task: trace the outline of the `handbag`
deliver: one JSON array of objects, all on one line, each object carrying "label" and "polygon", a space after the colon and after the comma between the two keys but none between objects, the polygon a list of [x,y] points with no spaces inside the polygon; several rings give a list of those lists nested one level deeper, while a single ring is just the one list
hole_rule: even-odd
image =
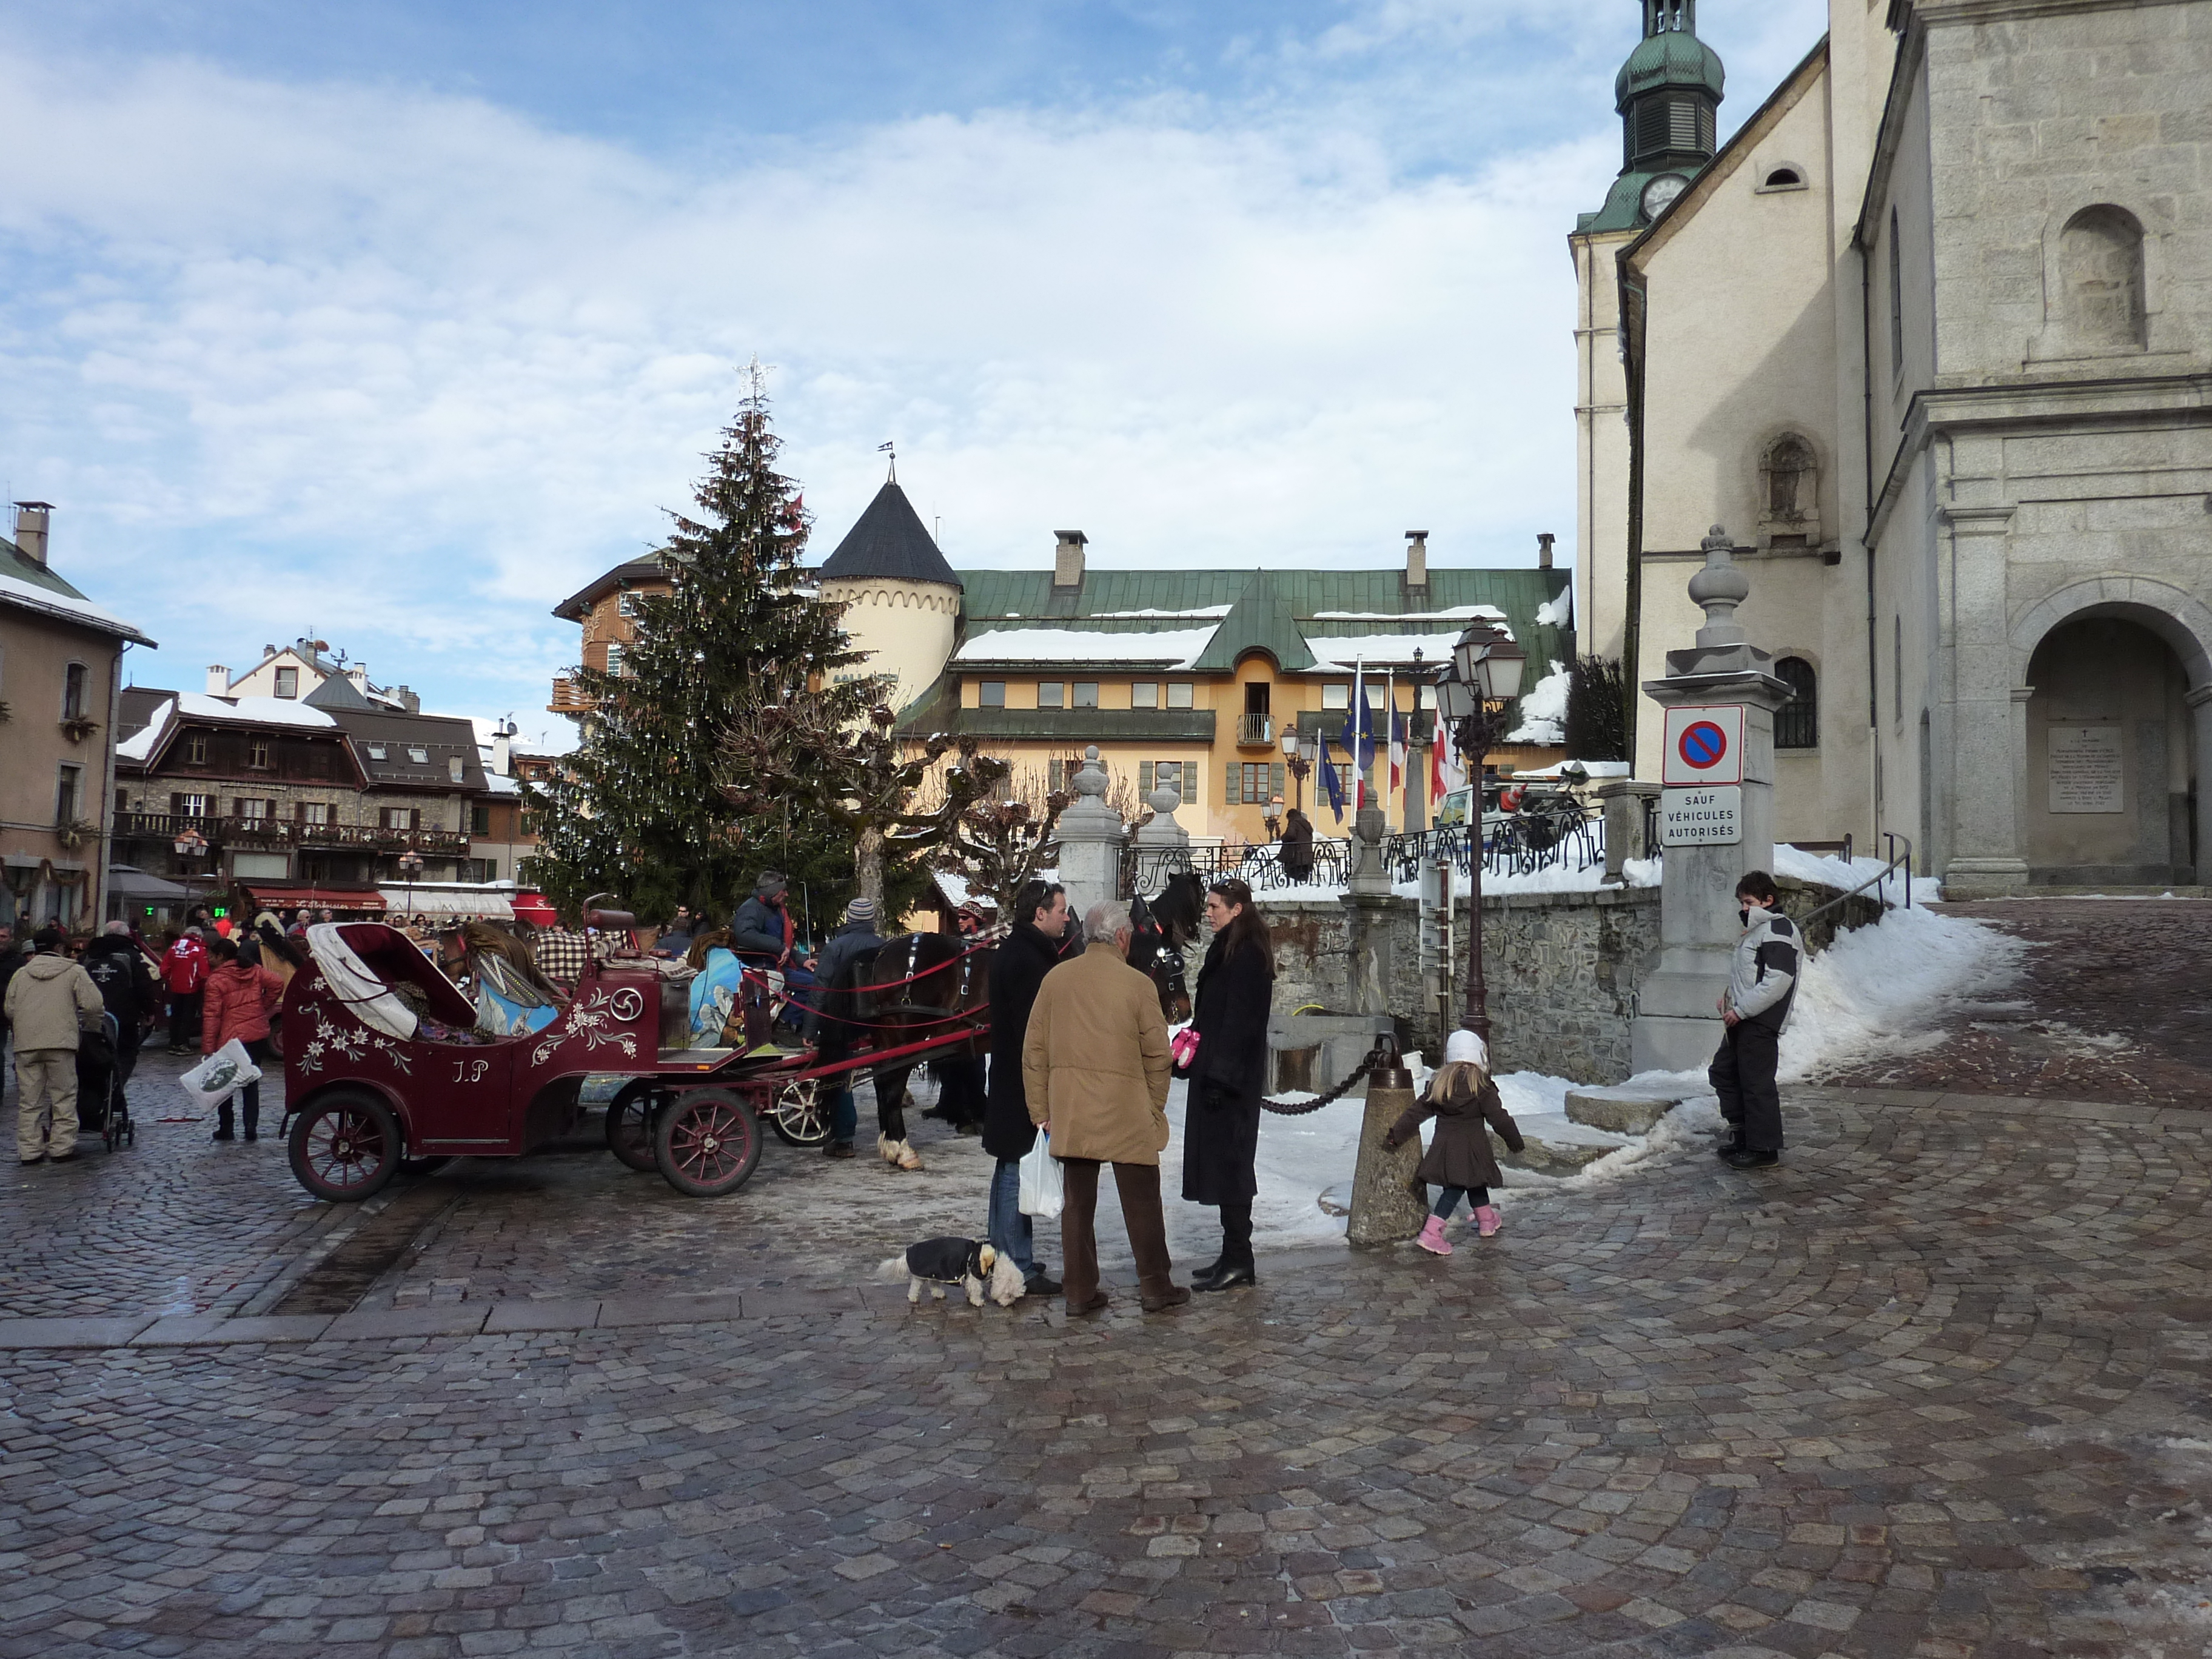
[{"label": "handbag", "polygon": [[182,1089],[196,1107],[204,1108],[220,1103],[249,1084],[259,1081],[263,1075],[240,1040],[234,1038],[181,1075],[179,1080]]},{"label": "handbag", "polygon": [[1030,1152],[1019,1162],[1018,1208],[1022,1213],[1041,1219],[1058,1218],[1064,1208],[1064,1180],[1060,1162],[1050,1154],[1048,1131],[1040,1130]]},{"label": "handbag", "polygon": [[1200,1036],[1194,1025],[1186,1025],[1171,1035],[1170,1046],[1172,1065],[1176,1074],[1187,1076],[1200,1049]]}]

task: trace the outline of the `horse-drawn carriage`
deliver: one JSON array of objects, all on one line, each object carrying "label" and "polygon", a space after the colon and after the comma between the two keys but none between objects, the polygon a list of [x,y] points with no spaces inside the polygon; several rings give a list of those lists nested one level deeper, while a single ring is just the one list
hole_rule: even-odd
[{"label": "horse-drawn carriage", "polygon": [[[582,1117],[586,1079],[624,1078],[606,1111],[609,1148],[632,1168],[657,1170],[676,1189],[693,1196],[723,1196],[744,1184],[760,1157],[762,1118],[793,1145],[819,1145],[828,1135],[820,1097],[865,1066],[876,1073],[884,1115],[896,1113],[912,1066],[933,1058],[983,1052],[989,1030],[979,953],[950,942],[915,947],[915,968],[853,994],[851,1012],[831,1016],[845,1035],[832,1050],[693,1047],[687,986],[632,949],[587,966],[572,996],[542,1002],[525,1021],[491,1019],[403,934],[380,923],[330,923],[308,930],[309,963],[295,975],[284,995],[289,1147],[295,1177],[319,1198],[358,1201],[380,1189],[399,1169],[461,1157],[517,1157],[570,1134]],[[888,963],[869,969],[881,981]]]}]

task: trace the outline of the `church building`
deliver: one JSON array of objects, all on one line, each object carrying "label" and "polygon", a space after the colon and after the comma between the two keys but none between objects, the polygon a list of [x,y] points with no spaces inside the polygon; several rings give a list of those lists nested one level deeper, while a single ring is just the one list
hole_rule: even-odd
[{"label": "church building", "polygon": [[[1829,31],[1723,146],[1713,145],[1723,66],[1696,33],[1696,0],[1641,0],[1642,32],[1616,83],[1625,163],[1604,204],[1570,238],[1578,281],[1579,645],[1623,661],[1632,684],[1656,676],[1701,620],[1684,590],[1705,537],[1723,526],[1753,588],[1740,616],[1792,691],[1776,730],[1778,836],[1796,841],[1903,835],[1955,897],[2087,884],[2193,884],[2204,860],[2199,799],[2212,767],[2212,0],[1831,0]],[[1639,699],[1637,775],[1658,775],[1659,720]]]}]

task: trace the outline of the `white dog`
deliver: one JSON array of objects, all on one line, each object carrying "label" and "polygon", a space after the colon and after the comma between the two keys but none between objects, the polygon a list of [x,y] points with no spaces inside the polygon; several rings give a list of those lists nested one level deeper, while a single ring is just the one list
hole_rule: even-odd
[{"label": "white dog", "polygon": [[908,1281],[908,1302],[917,1304],[926,1285],[934,1299],[944,1299],[947,1285],[960,1285],[972,1306],[982,1307],[987,1295],[1000,1307],[1008,1307],[1025,1295],[1026,1283],[1012,1261],[1000,1257],[991,1245],[968,1238],[947,1237],[922,1241],[879,1265],[875,1276],[880,1282],[890,1284]]}]

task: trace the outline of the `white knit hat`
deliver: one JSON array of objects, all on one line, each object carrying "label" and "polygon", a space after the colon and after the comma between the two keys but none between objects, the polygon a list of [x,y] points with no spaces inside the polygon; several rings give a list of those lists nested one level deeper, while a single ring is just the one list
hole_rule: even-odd
[{"label": "white knit hat", "polygon": [[1487,1069],[1489,1059],[1487,1047],[1482,1037],[1472,1030],[1462,1028],[1452,1032],[1447,1040],[1445,1059],[1447,1063],[1471,1063]]}]

